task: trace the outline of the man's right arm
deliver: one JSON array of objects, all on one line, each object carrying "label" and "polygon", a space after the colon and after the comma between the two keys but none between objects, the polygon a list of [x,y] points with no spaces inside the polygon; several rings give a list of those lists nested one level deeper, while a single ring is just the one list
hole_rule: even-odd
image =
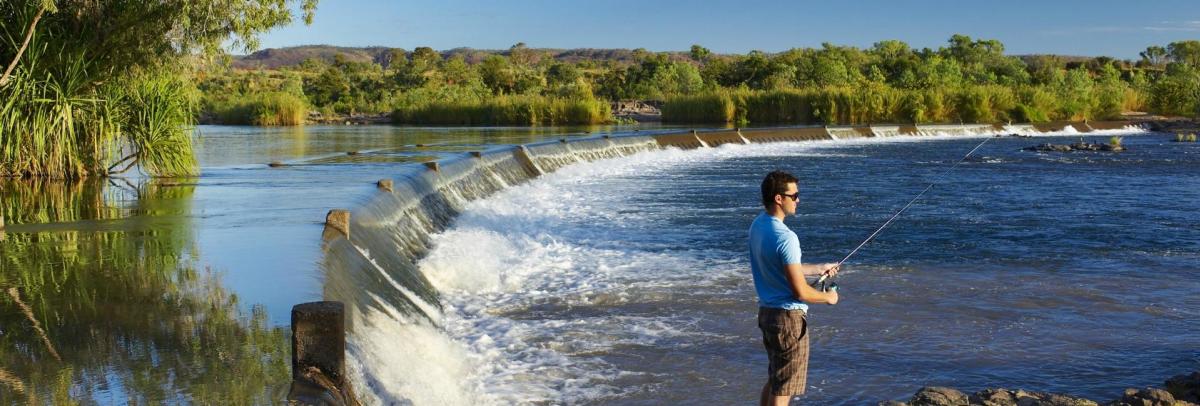
[{"label": "man's right arm", "polygon": [[822,303],[832,305],[837,304],[839,297],[836,290],[824,292],[819,291],[808,285],[801,264],[786,264],[786,275],[794,295],[799,300],[806,303]]}]

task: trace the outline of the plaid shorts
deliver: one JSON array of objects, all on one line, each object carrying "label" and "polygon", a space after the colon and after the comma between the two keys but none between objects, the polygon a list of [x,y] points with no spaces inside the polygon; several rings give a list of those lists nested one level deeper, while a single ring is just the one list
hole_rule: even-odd
[{"label": "plaid shorts", "polygon": [[805,393],[809,353],[809,339],[805,312],[801,310],[788,310],[759,307],[758,324],[763,334],[763,341],[767,351],[769,360],[769,380],[770,390],[773,396],[798,395]]}]

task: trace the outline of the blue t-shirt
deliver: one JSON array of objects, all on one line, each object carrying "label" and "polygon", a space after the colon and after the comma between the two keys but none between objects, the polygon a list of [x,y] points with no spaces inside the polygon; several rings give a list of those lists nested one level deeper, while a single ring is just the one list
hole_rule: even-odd
[{"label": "blue t-shirt", "polygon": [[789,264],[800,264],[802,252],[796,235],[780,220],[764,212],[756,217],[749,230],[749,243],[752,275],[761,307],[807,311],[808,306],[795,297],[788,281],[785,266]]}]

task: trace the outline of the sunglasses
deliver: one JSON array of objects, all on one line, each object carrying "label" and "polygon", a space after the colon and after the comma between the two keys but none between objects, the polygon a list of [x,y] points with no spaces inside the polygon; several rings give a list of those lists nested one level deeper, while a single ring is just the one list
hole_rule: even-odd
[{"label": "sunglasses", "polygon": [[799,199],[799,192],[792,194],[778,194],[780,195],[790,199],[794,202],[798,201]]}]

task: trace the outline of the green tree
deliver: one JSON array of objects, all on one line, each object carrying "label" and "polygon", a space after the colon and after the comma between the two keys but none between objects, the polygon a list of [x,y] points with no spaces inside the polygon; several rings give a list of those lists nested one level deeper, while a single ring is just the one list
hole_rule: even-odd
[{"label": "green tree", "polygon": [[515,86],[516,81],[511,69],[507,58],[500,55],[491,55],[484,59],[479,68],[480,74],[485,85],[495,93],[499,94],[512,93]]},{"label": "green tree", "polygon": [[1192,67],[1200,67],[1200,41],[1196,40],[1188,40],[1169,43],[1167,49],[1169,54],[1174,61],[1187,64]]},{"label": "green tree", "polygon": [[709,58],[711,54],[710,50],[702,46],[697,44],[693,44],[690,49],[689,57],[693,60],[699,62],[705,62]]},{"label": "green tree", "polygon": [[1181,63],[1172,63],[1167,66],[1165,73],[1157,82],[1152,85],[1150,104],[1153,110],[1162,114],[1197,117],[1200,109],[1200,69]]},{"label": "green tree", "polygon": [[323,72],[306,85],[305,92],[313,104],[321,106],[332,104],[344,99],[349,96],[351,88],[351,84],[345,73],[341,69],[336,66],[330,66]]},{"label": "green tree", "polygon": [[1139,53],[1142,58],[1140,62],[1151,67],[1160,67],[1165,64],[1167,56],[1169,55],[1167,49],[1160,46],[1148,46],[1146,50]]}]

